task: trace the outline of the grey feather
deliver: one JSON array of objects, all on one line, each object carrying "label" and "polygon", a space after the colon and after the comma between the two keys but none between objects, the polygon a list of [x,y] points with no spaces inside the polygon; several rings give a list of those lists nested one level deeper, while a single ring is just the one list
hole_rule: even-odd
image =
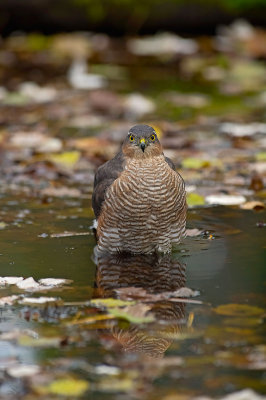
[{"label": "grey feather", "polygon": [[94,184],[94,189],[92,197],[92,207],[94,211],[97,220],[101,211],[102,204],[105,199],[105,195],[106,191],[112,184],[120,175],[124,168],[125,163],[124,156],[121,150],[114,158],[106,162],[106,163],[99,167],[95,175]]}]

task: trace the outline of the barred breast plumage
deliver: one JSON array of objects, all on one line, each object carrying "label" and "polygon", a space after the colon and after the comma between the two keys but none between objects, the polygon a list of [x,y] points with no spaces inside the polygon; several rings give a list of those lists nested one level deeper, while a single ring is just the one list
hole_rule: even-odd
[{"label": "barred breast plumage", "polygon": [[178,243],[185,230],[186,203],[184,185],[182,178],[170,168],[162,155],[148,159],[131,159],[126,162],[125,168],[121,175],[107,191],[101,215],[99,219],[99,250],[109,249],[112,253],[125,249],[133,253],[150,253],[156,250],[167,253],[171,248],[171,243]]},{"label": "barred breast plumage", "polygon": [[184,182],[181,176],[174,170],[173,163],[164,156],[160,143],[154,131],[151,127],[140,125],[131,129],[128,136],[123,145],[122,150],[115,158],[104,165],[96,174],[93,204],[98,223],[97,232],[99,250],[113,253],[126,251],[134,254],[145,253],[151,253],[155,251],[166,253],[171,251],[172,244],[179,243],[182,236],[185,232],[186,214],[186,200]]}]

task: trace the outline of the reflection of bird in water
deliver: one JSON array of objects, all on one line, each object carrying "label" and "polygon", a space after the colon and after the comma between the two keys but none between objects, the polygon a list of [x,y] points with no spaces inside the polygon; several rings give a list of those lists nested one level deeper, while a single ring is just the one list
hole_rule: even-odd
[{"label": "reflection of bird in water", "polygon": [[[129,255],[127,256],[98,253],[96,280],[96,285],[98,289],[98,295],[102,297],[116,297],[115,289],[121,288],[132,287],[143,288],[149,293],[162,293],[170,291],[174,291],[185,285],[185,265],[181,263],[170,254],[159,257],[155,254],[151,255]],[[150,332],[148,328],[142,328],[138,326],[131,326],[128,328],[122,328],[118,325],[112,326],[112,334],[123,347],[125,351],[141,353],[149,357],[158,358],[163,357],[164,353],[172,342],[172,337],[182,329],[182,321],[185,315],[184,303],[175,303],[167,300],[163,300],[153,304],[151,311],[155,316],[156,320],[156,325]],[[160,324],[159,321],[165,321]]]},{"label": "reflection of bird in water", "polygon": [[186,215],[186,200],[184,182],[182,178],[175,170],[173,162],[163,154],[162,147],[153,128],[146,125],[138,125],[131,128],[123,144],[120,152],[111,160],[100,167],[95,176],[92,204],[97,220],[97,230],[98,246],[100,251],[117,252],[129,252],[135,254],[143,253],[148,254],[156,251],[166,253],[171,251],[172,244],[179,243],[181,238],[185,231]]}]

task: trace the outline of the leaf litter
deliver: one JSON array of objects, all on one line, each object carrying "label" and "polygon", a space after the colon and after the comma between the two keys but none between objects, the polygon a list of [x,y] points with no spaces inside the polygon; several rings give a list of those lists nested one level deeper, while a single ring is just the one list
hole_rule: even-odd
[{"label": "leaf litter", "polygon": [[[86,199],[90,196],[95,168],[114,156],[132,121],[152,124],[160,134],[166,155],[171,156],[184,177],[188,190],[188,207],[210,207],[214,204],[262,212],[265,205],[265,123],[263,115],[265,106],[265,74],[262,57],[265,52],[265,31],[238,22],[220,30],[208,45],[209,55],[202,54],[200,39],[187,40],[170,34],[155,35],[139,41],[135,38],[127,40],[128,50],[134,54],[126,66],[118,60],[126,55],[119,50],[112,54],[114,64],[109,64],[111,48],[117,48],[113,39],[103,34],[104,47],[98,47],[97,35],[70,34],[39,38],[46,48],[34,52],[38,57],[34,68],[47,75],[41,60],[48,60],[54,80],[37,83],[25,76],[25,60],[31,60],[35,35],[20,35],[3,40],[3,48],[7,55],[17,59],[17,66],[2,69],[3,77],[0,92],[1,124],[0,141],[1,193],[41,200],[44,207],[56,204],[62,209],[68,201]],[[157,330],[147,343],[167,338],[167,347],[171,344],[174,352],[188,338],[189,352],[195,352],[197,358],[213,350],[216,341],[224,348],[234,351],[242,345],[247,354],[247,369],[259,370],[263,366],[262,349],[243,346],[243,340],[259,340],[251,334],[252,327],[260,325],[264,315],[262,311],[243,308],[243,304],[215,308],[214,313],[223,317],[223,330],[206,337],[207,344],[201,343],[202,330],[196,325],[202,301],[192,298],[199,293],[184,287],[177,291],[159,293],[135,287],[115,288],[115,297],[99,298],[97,289],[93,300],[73,301],[63,292],[66,286],[19,277],[1,277],[1,306],[19,304],[20,317],[26,325],[33,321],[37,331],[1,332],[1,340],[7,340],[30,349],[60,349],[65,346],[64,361],[74,365],[82,365],[67,352],[79,348],[84,349],[92,339],[100,343],[106,354],[99,360],[120,371],[114,381],[110,369],[105,370],[107,378],[94,384],[87,378],[88,370],[82,369],[82,374],[69,375],[68,366],[65,373],[56,368],[56,356],[46,362],[53,373],[43,370],[40,375],[32,370],[33,381],[28,377],[25,393],[38,381],[40,390],[37,397],[69,396],[65,389],[74,387],[72,397],[85,396],[88,389],[110,393],[124,392],[145,398],[148,389],[150,398],[161,397],[160,384],[155,387],[150,383],[161,377],[169,358],[169,354],[164,358],[142,359],[139,374],[140,362],[132,353],[117,353],[117,342],[111,333],[115,327],[119,329],[117,337],[127,336],[133,342],[135,330],[144,343],[146,334],[157,325],[166,329]],[[161,306],[171,313],[185,304],[194,310],[195,318],[174,315],[178,326],[162,319],[155,309]],[[48,228],[42,223],[45,235],[54,238],[88,235],[87,231],[78,233],[72,225],[68,230]],[[183,355],[173,365],[168,375],[186,382],[184,371],[180,370],[185,365]],[[223,397],[237,400],[263,398],[254,391],[249,389]],[[14,227],[11,214],[1,214],[0,228],[4,234]],[[38,296],[38,291],[54,290],[63,289],[62,298]],[[187,235],[198,240],[206,235],[193,227]],[[230,356],[231,368],[240,365],[236,358]],[[55,326],[52,334],[45,331],[44,325]],[[23,226],[31,217],[25,215],[19,223]],[[201,375],[195,368],[192,382]],[[176,54],[184,55],[175,65]],[[144,81],[148,89],[140,93]],[[36,297],[28,297],[28,292],[36,292]],[[134,375],[126,374],[130,369],[134,370]],[[132,74],[140,63],[139,72]],[[79,86],[86,84],[88,92]],[[263,227],[263,217],[257,226]],[[224,387],[229,383],[228,377],[223,383]],[[171,63],[175,70],[173,81]],[[28,372],[24,369],[23,382]],[[145,361],[150,366],[146,372]],[[79,57],[82,63],[74,62]],[[35,394],[26,395],[35,398]]]}]

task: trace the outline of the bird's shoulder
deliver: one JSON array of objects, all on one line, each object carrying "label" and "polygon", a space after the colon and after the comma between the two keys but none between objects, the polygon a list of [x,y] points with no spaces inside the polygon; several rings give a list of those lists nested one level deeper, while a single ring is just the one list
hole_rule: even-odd
[{"label": "bird's shoulder", "polygon": [[125,164],[125,159],[121,150],[114,158],[108,161],[98,168],[95,175],[94,182],[94,189],[92,197],[92,206],[97,219],[100,214],[102,204],[105,199],[105,195],[107,190],[120,175],[123,172]]},{"label": "bird's shoulder", "polygon": [[176,168],[174,162],[169,158],[165,156],[164,156],[166,163],[170,166],[171,170],[172,168],[175,172]]}]

